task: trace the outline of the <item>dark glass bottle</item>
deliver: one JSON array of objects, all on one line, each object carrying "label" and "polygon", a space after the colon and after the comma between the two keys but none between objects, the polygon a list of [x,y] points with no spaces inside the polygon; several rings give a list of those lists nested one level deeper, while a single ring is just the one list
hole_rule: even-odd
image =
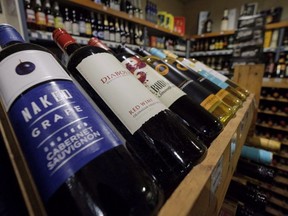
[{"label": "dark glass bottle", "polygon": [[82,11],[79,15],[79,22],[78,20],[79,24],[79,32],[80,36],[85,37],[86,35],[86,28],[85,19]]},{"label": "dark glass bottle", "polygon": [[123,143],[97,111],[95,105],[90,103],[73,82],[71,78],[64,69],[48,50],[37,45],[25,43],[19,33],[9,25],[0,25],[0,46],[5,47],[0,53],[0,62],[1,72],[5,67],[5,73],[1,73],[1,84],[0,91],[2,102],[30,169],[40,195],[49,215],[86,215],[146,215],[155,214],[162,204],[163,195],[151,177],[133,159]]},{"label": "dark glass bottle", "polygon": [[268,199],[267,194],[266,194],[256,186],[252,184],[248,183],[245,185],[236,181],[232,180],[230,183],[228,190],[226,195],[242,202],[246,205],[255,208],[260,211],[264,209],[268,201]]},{"label": "dark glass bottle", "polygon": [[102,16],[99,12],[97,15],[97,36],[100,40],[104,40],[104,28]]},{"label": "dark glass bottle", "polygon": [[26,21],[28,29],[35,30],[36,28],[36,23],[35,12],[32,5],[31,0],[25,0],[24,4],[26,17]]},{"label": "dark glass bottle", "polygon": [[46,30],[51,32],[53,31],[55,26],[54,21],[54,14],[52,12],[50,0],[45,0],[44,6],[44,10],[46,22]]},{"label": "dark glass bottle", "polygon": [[238,161],[237,168],[237,172],[241,172],[240,173],[262,181],[268,182],[272,182],[274,178],[276,173],[274,169],[272,168],[267,167],[263,165],[259,165],[253,162],[241,159],[241,160]]},{"label": "dark glass bottle", "polygon": [[64,30],[58,29],[53,32],[53,37],[58,46],[70,56],[67,66],[68,70],[105,114],[112,122],[126,139],[130,142],[127,146],[130,150],[149,170],[166,192],[166,196],[169,196],[174,189],[195,164],[199,163],[205,156],[206,148],[203,143],[196,139],[196,138],[176,115],[169,110],[151,93],[126,69],[121,64],[113,55],[101,48],[93,46],[81,46]]},{"label": "dark glass bottle", "polygon": [[46,29],[46,21],[45,14],[42,8],[42,5],[41,0],[36,0],[35,7],[35,16],[37,29],[40,30],[45,31]]},{"label": "dark glass bottle", "polygon": [[211,18],[210,17],[210,13],[209,11],[207,18],[204,23],[203,30],[202,34],[203,33],[210,33],[212,32],[212,28],[213,22]]},{"label": "dark glass bottle", "polygon": [[158,73],[152,68],[139,58],[137,56],[124,52],[116,54],[104,44],[96,38],[91,38],[88,43],[88,44],[92,46],[96,46],[104,49],[115,55],[116,57],[122,64],[125,67],[151,92],[159,98],[161,102],[178,115],[185,120],[191,130],[208,146],[219,134],[222,130],[223,126],[219,120],[211,114],[198,104],[194,103],[187,94],[177,87],[164,77]]},{"label": "dark glass bottle", "polygon": [[[137,49],[138,53],[142,56],[144,56],[142,59],[146,62],[159,73],[162,75],[189,95],[194,102],[199,104],[205,109],[212,114],[217,118],[225,125],[229,122],[230,119],[234,117],[234,112],[231,107],[230,107],[224,103],[210,91],[202,86],[197,82],[188,78],[188,77],[183,75],[177,68],[170,64],[155,56],[152,56],[150,53],[143,49]],[[135,53],[130,49],[126,47],[125,50],[133,54]]]}]

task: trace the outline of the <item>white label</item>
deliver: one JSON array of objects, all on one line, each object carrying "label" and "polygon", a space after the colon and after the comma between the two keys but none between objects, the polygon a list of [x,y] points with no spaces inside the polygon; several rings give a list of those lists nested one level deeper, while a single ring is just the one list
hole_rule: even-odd
[{"label": "white label", "polygon": [[130,57],[128,58],[122,62],[122,65],[128,69],[144,86],[150,90],[150,92],[160,99],[160,100],[165,106],[169,107],[178,99],[184,95],[187,95],[182,90],[177,87],[163,76],[157,72],[151,67],[136,57]]},{"label": "white label", "polygon": [[133,135],[144,123],[157,114],[167,108],[151,93],[126,69],[120,63],[115,57],[107,53],[99,53],[90,56],[82,60],[82,61],[77,67],[78,70],[86,80],[94,89],[105,102]]},{"label": "white label", "polygon": [[199,69],[205,70],[207,72],[216,77],[222,81],[224,82],[229,79],[225,76],[216,71],[204,64],[198,61],[195,64],[195,66]]},{"label": "white label", "polygon": [[42,82],[54,79],[59,79],[72,80],[66,72],[59,64],[51,54],[43,51],[29,50],[25,51],[21,51],[13,54],[4,59],[0,64],[0,95],[4,104],[6,111],[8,111],[11,105],[16,98],[20,94],[31,87]]}]

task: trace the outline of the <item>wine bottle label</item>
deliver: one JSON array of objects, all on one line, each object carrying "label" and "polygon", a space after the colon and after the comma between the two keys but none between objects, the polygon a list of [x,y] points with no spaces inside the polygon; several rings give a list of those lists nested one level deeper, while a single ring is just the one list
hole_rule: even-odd
[{"label": "wine bottle label", "polygon": [[204,69],[199,69],[196,65],[197,63],[195,64],[190,61],[187,59],[183,59],[182,63],[189,68],[190,68],[195,71],[199,73],[200,75],[204,77],[218,86],[223,89],[226,89],[229,85],[211,73],[208,72]]},{"label": "wine bottle label", "polygon": [[225,76],[216,71],[202,63],[198,61],[195,64],[197,69],[198,68],[199,70],[203,70],[217,78],[223,82],[225,82],[228,78]]},{"label": "wine bottle label", "polygon": [[78,23],[72,23],[72,34],[75,35],[79,35],[80,34],[79,30],[79,26]]},{"label": "wine bottle label", "polygon": [[79,31],[81,34],[85,34],[86,32],[86,25],[84,21],[79,21]]},{"label": "wine bottle label", "polygon": [[46,25],[50,27],[54,27],[54,16],[52,15],[47,15],[46,18]]},{"label": "wine bottle label", "polygon": [[67,33],[72,34],[72,22],[70,21],[65,21],[64,23],[64,27],[67,32]]},{"label": "wine bottle label", "polygon": [[92,33],[92,28],[91,23],[85,23],[85,31],[86,35],[91,35]]},{"label": "wine bottle label", "polygon": [[215,105],[215,104],[219,102],[219,100],[215,95],[211,94],[212,95],[209,95],[206,99],[202,101],[200,105],[207,110],[211,110],[209,109]]},{"label": "wine bottle label", "polygon": [[36,22],[35,19],[35,11],[31,9],[26,9],[26,14],[27,18],[26,19],[28,20],[25,20],[29,23],[35,23]]},{"label": "wine bottle label", "polygon": [[149,119],[167,108],[134,77],[131,72],[124,68],[118,60],[112,55],[108,53],[100,53],[86,57],[77,66],[78,70],[86,80],[94,89],[99,95],[118,117],[131,133],[133,134]]},{"label": "wine bottle label", "polygon": [[37,12],[36,15],[36,24],[41,25],[46,25],[46,18],[44,13],[42,12]]},{"label": "wine bottle label", "polygon": [[169,107],[178,99],[184,95],[186,95],[183,91],[178,88],[164,77],[158,73],[152,68],[145,63],[136,57],[129,57],[131,58],[126,58],[126,60],[122,61],[122,65],[126,67],[137,79],[157,97],[158,97],[163,104],[168,107]]},{"label": "wine bottle label", "polygon": [[51,54],[40,51],[21,51],[10,56],[3,60],[0,64],[1,71],[0,76],[0,90],[2,102],[6,105],[6,110],[8,110],[8,115],[25,156],[28,163],[38,189],[43,200],[47,201],[51,196],[65,181],[97,156],[121,143],[111,130],[92,106],[76,87],[66,73]]},{"label": "wine bottle label", "polygon": [[217,97],[222,100],[229,94],[231,94],[229,92],[224,89],[220,89],[222,90],[219,90],[216,94]]},{"label": "wine bottle label", "polygon": [[64,27],[63,22],[63,18],[61,17],[55,17],[54,20],[55,24],[55,28],[63,28]]}]

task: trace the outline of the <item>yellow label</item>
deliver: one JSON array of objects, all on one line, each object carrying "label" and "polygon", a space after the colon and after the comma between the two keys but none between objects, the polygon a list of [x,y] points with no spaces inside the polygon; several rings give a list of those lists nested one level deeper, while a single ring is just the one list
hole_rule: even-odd
[{"label": "yellow label", "polygon": [[211,110],[209,109],[216,103],[218,103],[219,99],[213,94],[210,95],[205,99],[202,101],[200,105],[207,110]]},{"label": "yellow label", "polygon": [[269,48],[271,43],[272,36],[272,32],[270,29],[269,31],[265,31],[264,40],[264,48]]},{"label": "yellow label", "polygon": [[216,96],[222,100],[224,98],[230,93],[224,89],[221,89],[221,90],[217,92]]}]

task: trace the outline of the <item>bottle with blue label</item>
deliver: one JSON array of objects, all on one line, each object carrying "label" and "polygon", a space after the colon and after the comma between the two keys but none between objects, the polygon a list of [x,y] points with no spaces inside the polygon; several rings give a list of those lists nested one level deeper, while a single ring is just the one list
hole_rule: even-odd
[{"label": "bottle with blue label", "polygon": [[3,48],[0,53],[0,97],[3,107],[7,114],[24,155],[40,195],[49,215],[149,215],[157,213],[163,202],[162,190],[156,185],[154,181],[131,156],[126,147],[104,119],[76,86],[61,65],[47,49],[34,44],[25,43],[19,33],[11,25],[1,24],[0,29],[0,46]]}]

